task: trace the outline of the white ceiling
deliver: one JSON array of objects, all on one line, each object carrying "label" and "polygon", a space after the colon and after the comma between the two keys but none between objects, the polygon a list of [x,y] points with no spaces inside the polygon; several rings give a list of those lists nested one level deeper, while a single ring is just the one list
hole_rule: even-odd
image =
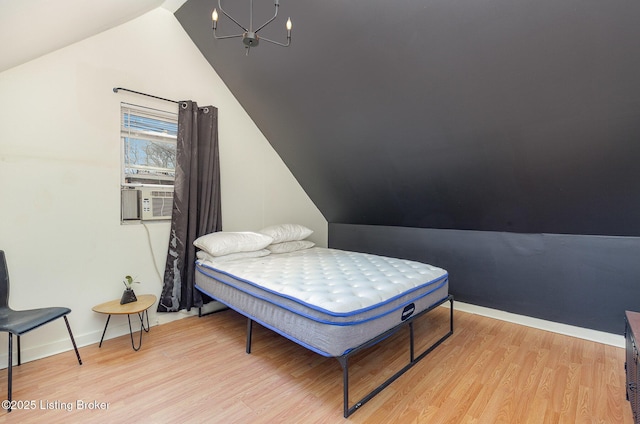
[{"label": "white ceiling", "polygon": [[81,40],[124,23],[158,7],[162,7],[172,12],[176,11],[186,0],[0,0],[0,72]]}]

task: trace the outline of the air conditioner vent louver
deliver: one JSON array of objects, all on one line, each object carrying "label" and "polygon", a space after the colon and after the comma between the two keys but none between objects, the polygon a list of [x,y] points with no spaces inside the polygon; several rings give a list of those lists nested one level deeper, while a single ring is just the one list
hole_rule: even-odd
[{"label": "air conditioner vent louver", "polygon": [[154,197],[165,197],[172,198],[173,196],[173,191],[160,191],[154,190],[152,191],[151,192],[151,196]]},{"label": "air conditioner vent louver", "polygon": [[151,199],[152,217],[159,219],[158,217],[170,217],[172,212],[172,198],[164,196],[164,197],[157,196],[153,196]]}]

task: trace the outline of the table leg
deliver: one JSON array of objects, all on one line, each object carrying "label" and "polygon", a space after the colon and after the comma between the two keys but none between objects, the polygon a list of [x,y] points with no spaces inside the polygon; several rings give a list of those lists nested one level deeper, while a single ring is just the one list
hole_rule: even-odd
[{"label": "table leg", "polygon": [[[149,332],[150,327],[149,325],[148,310],[146,310],[137,314],[141,322],[141,327],[139,333],[139,342],[137,347],[135,346],[134,341],[132,328],[131,323],[130,314],[127,314],[128,321],[129,325],[130,333],[132,348],[137,352],[141,347],[143,331]],[[145,328],[144,322],[144,318],[146,314],[147,324]]]},{"label": "table leg", "polygon": [[108,317],[102,335],[100,342],[99,347],[101,347],[108,326],[111,315],[108,315]]},{"label": "table leg", "polygon": [[[148,333],[150,329],[148,313],[148,310],[146,310],[141,313],[138,314],[141,321],[142,330],[143,328],[144,330],[144,331]],[[146,324],[146,328],[145,328],[143,319],[146,314],[146,319],[147,323]]]}]

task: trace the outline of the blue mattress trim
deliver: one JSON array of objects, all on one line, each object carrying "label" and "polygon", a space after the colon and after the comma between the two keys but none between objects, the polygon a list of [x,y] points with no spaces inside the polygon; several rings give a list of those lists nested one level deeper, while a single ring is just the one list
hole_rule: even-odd
[{"label": "blue mattress trim", "polygon": [[[350,326],[364,323],[372,321],[401,309],[417,300],[427,296],[441,288],[448,282],[448,273],[436,279],[417,287],[417,288],[404,292],[388,300],[375,305],[348,313],[332,313],[323,309],[299,300],[295,298],[272,291],[256,284],[223,272],[216,270],[218,272],[232,277],[273,294],[296,302],[309,308],[332,316],[341,317],[348,317],[363,312],[380,307],[398,298],[415,291],[425,286],[437,284],[434,288],[391,309],[384,312],[368,318],[356,321],[344,322],[336,322],[320,319],[290,308],[284,305],[262,296],[250,292],[220,279],[213,275],[208,273],[201,269],[202,265],[195,267],[201,273],[221,283],[232,287],[251,296],[273,304],[298,315],[323,324],[339,326]],[[202,291],[201,287],[195,286],[200,290]],[[215,298],[218,300],[215,296],[210,296]]]}]

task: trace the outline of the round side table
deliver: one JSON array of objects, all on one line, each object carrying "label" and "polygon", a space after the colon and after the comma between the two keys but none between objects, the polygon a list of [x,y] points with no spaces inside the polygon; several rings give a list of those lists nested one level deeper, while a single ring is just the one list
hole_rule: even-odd
[{"label": "round side table", "polygon": [[[104,330],[99,345],[101,348],[110,319],[112,315],[127,315],[129,325],[132,348],[136,351],[140,349],[142,341],[142,336],[143,332],[149,332],[150,328],[149,324],[148,309],[155,303],[157,299],[155,295],[146,294],[137,296],[137,301],[121,305],[119,299],[114,300],[97,305],[91,309],[95,312],[108,315]],[[135,347],[130,315],[137,314],[141,323],[140,333],[138,346]],[[144,321],[146,315],[146,327]]]}]

